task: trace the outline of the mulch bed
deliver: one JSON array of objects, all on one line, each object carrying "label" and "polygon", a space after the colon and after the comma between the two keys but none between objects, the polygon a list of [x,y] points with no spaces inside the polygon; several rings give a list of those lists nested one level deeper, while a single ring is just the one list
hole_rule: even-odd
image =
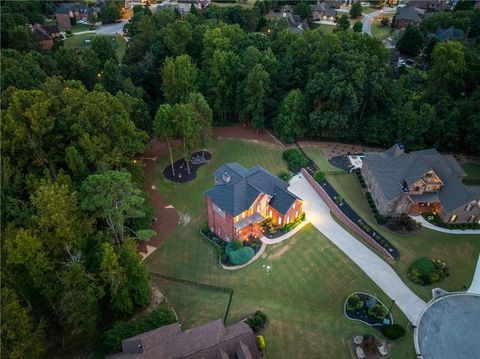
[{"label": "mulch bed", "polygon": [[348,158],[349,155],[356,156],[360,156],[364,154],[362,153],[354,153],[356,154],[341,155],[332,157],[328,162],[334,166],[346,172],[350,173],[352,168],[353,168]]},{"label": "mulch bed", "polygon": [[168,205],[168,204],[155,187],[152,188],[153,184],[148,178],[148,176],[155,167],[156,158],[167,153],[167,148],[165,144],[153,139],[149,144],[148,148],[142,156],[140,156],[144,163],[143,170],[145,178],[145,188],[149,196],[150,201],[155,211],[154,216],[154,220],[151,227],[157,234],[149,239],[149,241],[144,241],[138,242],[137,248],[140,253],[147,253],[147,245],[157,248],[162,242],[166,240],[176,227],[179,222],[179,217],[176,209]]},{"label": "mulch bed", "polygon": [[[397,261],[400,257],[400,253],[388,240],[378,233],[374,231],[371,233],[364,232],[371,238],[379,245],[386,249],[392,256]],[[352,222],[357,224],[361,222],[366,223],[343,199],[342,205],[337,205],[338,207]],[[330,184],[327,180],[323,180],[320,184],[325,191],[331,199],[335,202],[335,197],[340,196],[336,191]]]},{"label": "mulch bed", "polygon": [[[379,319],[371,316],[368,313],[368,308],[375,304],[382,304],[378,299],[368,294],[362,293],[356,293],[360,298],[364,304],[362,308],[358,310],[352,312],[345,310],[347,317],[351,319],[359,320],[379,330],[381,330],[384,325],[383,323],[383,319]],[[389,319],[391,324],[393,319],[391,314],[388,314]]]},{"label": "mulch bed", "polygon": [[[188,173],[188,169],[186,161],[183,158],[174,162],[173,164],[175,172],[175,176],[173,173],[171,163],[164,169],[163,174],[168,180],[179,183],[183,183],[188,182],[196,178],[198,168],[205,164],[206,162],[198,164],[190,163],[190,173]],[[207,151],[198,151],[194,153],[193,152],[192,157],[204,155],[206,161],[208,161],[212,158],[212,154]]]}]

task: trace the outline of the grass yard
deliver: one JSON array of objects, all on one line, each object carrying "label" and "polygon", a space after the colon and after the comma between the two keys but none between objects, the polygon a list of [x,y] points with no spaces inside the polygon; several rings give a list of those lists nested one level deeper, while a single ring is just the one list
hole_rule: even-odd
[{"label": "grass yard", "polygon": [[[384,27],[381,23],[381,19],[374,19],[372,23],[371,28],[372,36],[380,40],[383,40],[390,36],[391,36],[392,32],[393,32],[391,27],[390,24]],[[393,17],[393,14],[384,14],[383,17],[388,17],[391,21]]]},{"label": "grass yard", "polygon": [[[209,284],[233,288],[234,292],[227,324],[236,322],[242,317],[258,309],[262,310],[269,316],[269,323],[265,333],[268,356],[272,358],[350,358],[348,340],[355,334],[376,332],[363,324],[346,319],[343,314],[343,302],[352,291],[364,291],[375,294],[387,305],[391,302],[386,296],[370,279],[335,246],[311,225],[307,225],[303,230],[285,242],[268,247],[262,257],[247,267],[234,271],[223,270],[218,263],[218,255],[214,247],[198,234],[199,226],[207,219],[203,191],[213,185],[212,172],[222,163],[236,161],[247,167],[260,164],[274,174],[287,167],[281,158],[282,147],[239,140],[217,139],[209,149],[213,155],[211,162],[201,167],[195,180],[185,184],[176,184],[166,181],[161,174],[168,161],[168,156],[159,157],[157,169],[151,173],[161,194],[177,209],[181,218],[179,226],[161,247],[145,260],[151,270],[168,275]],[[210,320],[222,318],[228,296],[161,280],[158,284],[176,310],[185,328]],[[412,336],[408,335],[393,344],[391,359],[401,359],[414,356]],[[394,320],[405,326],[408,322],[398,308],[394,307]]]},{"label": "grass yard", "polygon": [[123,37],[119,35],[98,35],[94,33],[89,33],[87,34],[75,35],[65,38],[65,47],[70,49],[71,48],[86,48],[92,45],[90,44],[96,36],[105,36],[111,39],[116,51],[117,56],[120,60],[122,58],[125,52],[126,48],[126,43]]},{"label": "grass yard", "polygon": [[[375,230],[389,239],[399,250],[402,256],[398,262],[389,262],[409,287],[425,300],[431,300],[431,289],[438,286],[449,291],[460,291],[464,285],[468,287],[471,282],[476,264],[480,251],[480,240],[473,235],[451,235],[423,228],[416,233],[403,235],[378,225],[371,212],[367,202],[361,191],[359,182],[354,174],[344,174],[340,175],[326,175],[329,181],[339,193],[361,217],[365,219]],[[411,262],[421,256],[425,256],[444,260],[450,267],[450,277],[437,285],[429,286],[420,286],[410,281],[407,277],[408,268]],[[320,148],[304,148],[305,152],[322,168],[326,171],[331,170],[331,165],[326,161]]]},{"label": "grass yard", "polygon": [[466,163],[462,165],[463,170],[467,173],[468,178],[472,178],[477,179],[480,181],[480,165],[475,163]]}]

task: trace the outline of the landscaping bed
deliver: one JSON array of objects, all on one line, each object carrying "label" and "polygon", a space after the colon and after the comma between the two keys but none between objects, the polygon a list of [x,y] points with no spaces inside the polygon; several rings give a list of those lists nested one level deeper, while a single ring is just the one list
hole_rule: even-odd
[{"label": "landscaping bed", "polygon": [[[171,163],[166,167],[163,172],[164,177],[171,181],[179,183],[185,183],[190,181],[196,178],[198,168],[205,164],[212,158],[212,154],[207,151],[198,151],[192,154],[192,162],[189,163],[190,169],[190,173],[188,173],[188,168],[185,159],[180,159],[174,162],[173,165],[175,172],[175,176],[173,173]],[[204,161],[198,162],[200,163],[195,162],[195,158],[199,158],[204,155]]]},{"label": "landscaping bed", "polygon": [[381,330],[385,324],[384,321],[385,318],[390,322],[386,325],[393,324],[393,318],[387,307],[375,297],[366,293],[357,292],[350,295],[345,302],[344,310],[346,315],[349,319],[361,321],[362,322],[377,329]]},{"label": "landscaping bed", "polygon": [[280,226],[272,221],[273,220],[269,218],[263,221],[260,225],[260,227],[264,236],[270,239],[278,238],[289,232],[295,228],[305,220],[305,213],[301,213],[303,214],[296,219],[296,220],[283,226]]},{"label": "landscaping bed", "polygon": [[254,237],[250,237],[243,242],[238,240],[227,242],[217,236],[206,226],[200,230],[205,238],[212,242],[219,251],[220,257],[220,261],[222,265],[232,267],[242,265],[246,263],[254,257],[260,250],[263,244],[260,239]]},{"label": "landscaping bed", "polygon": [[428,213],[424,212],[426,213],[422,213],[422,217],[430,223],[436,226],[448,229],[457,230],[464,230],[471,229],[476,230],[480,229],[480,224],[474,223],[446,223],[436,214],[432,213]]},{"label": "landscaping bed", "polygon": [[335,202],[344,215],[348,217],[352,222],[356,224],[373,240],[379,245],[389,252],[392,257],[397,261],[400,257],[400,252],[384,237],[378,233],[359,216],[345,201],[336,191],[329,183],[327,180],[324,180],[319,183],[325,191],[330,198]]}]

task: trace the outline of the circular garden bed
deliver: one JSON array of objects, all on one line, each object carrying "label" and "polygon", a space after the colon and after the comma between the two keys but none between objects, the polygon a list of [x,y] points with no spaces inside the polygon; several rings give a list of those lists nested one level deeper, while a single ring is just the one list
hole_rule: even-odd
[{"label": "circular garden bed", "polygon": [[[360,321],[370,326],[380,329],[385,325],[393,324],[393,318],[387,307],[379,300],[375,297],[367,293],[355,292],[350,295],[345,302],[344,311],[346,316],[350,319]],[[385,318],[388,320],[384,322]]]},{"label": "circular garden bed", "polygon": [[197,151],[191,155],[192,159],[189,163],[190,169],[190,174],[188,170],[187,162],[183,158],[178,160],[173,163],[173,167],[175,174],[173,174],[171,163],[164,169],[163,174],[168,180],[179,183],[184,183],[193,180],[196,176],[198,168],[209,161],[212,157],[211,153],[207,151]]}]

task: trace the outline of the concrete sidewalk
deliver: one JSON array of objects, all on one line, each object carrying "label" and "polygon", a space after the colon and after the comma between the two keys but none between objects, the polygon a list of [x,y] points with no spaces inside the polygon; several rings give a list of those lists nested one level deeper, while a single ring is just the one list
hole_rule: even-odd
[{"label": "concrete sidewalk", "polygon": [[477,237],[472,237],[472,239],[480,239],[480,230],[467,229],[465,230],[455,230],[444,228],[431,224],[420,215],[418,216],[411,216],[414,220],[422,224],[422,226],[431,230],[448,234],[464,234],[477,235]]},{"label": "concrete sidewalk", "polygon": [[480,294],[480,255],[477,261],[476,269],[474,275],[470,288],[468,290],[469,294],[470,293]]},{"label": "concrete sidewalk", "polygon": [[427,304],[415,294],[402,280],[392,268],[392,267],[379,257],[362,243],[346,231],[331,217],[329,208],[327,206],[316,192],[302,175],[297,175],[290,182],[289,190],[304,200],[304,209],[310,222],[355,263],[392,299],[412,323],[416,324],[421,312]]}]

